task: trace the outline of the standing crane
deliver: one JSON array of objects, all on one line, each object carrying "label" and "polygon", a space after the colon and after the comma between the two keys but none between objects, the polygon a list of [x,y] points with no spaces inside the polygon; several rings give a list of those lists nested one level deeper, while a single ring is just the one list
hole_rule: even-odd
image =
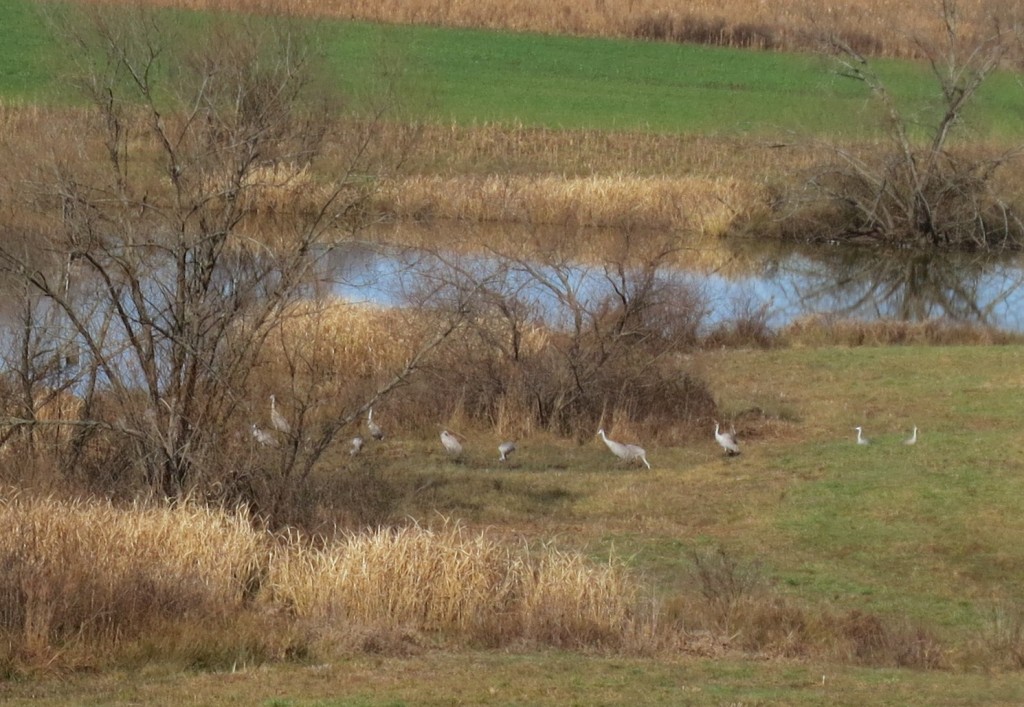
[{"label": "standing crane", "polygon": [[720,433],[719,429],[720,427],[718,421],[715,421],[715,426],[714,435],[717,442],[725,451],[728,456],[740,455],[741,451],[733,433],[729,432],[724,432]]},{"label": "standing crane", "polygon": [[276,408],[276,403],[275,394],[269,395],[270,405],[270,417],[272,425],[275,429],[285,435],[291,435],[291,427],[284,415]]},{"label": "standing crane", "polygon": [[253,437],[260,445],[275,448],[279,447],[277,440],[270,434],[266,431],[262,429],[255,423],[253,423],[251,428]]},{"label": "standing crane", "polygon": [[516,451],[517,448],[515,442],[511,441],[502,442],[498,447],[499,455],[499,461],[502,462],[506,461],[511,454]]},{"label": "standing crane", "polygon": [[381,427],[373,421],[372,416],[373,410],[371,406],[368,411],[367,424],[367,428],[374,439],[379,441],[383,439],[385,435]]},{"label": "standing crane", "polygon": [[904,440],[903,444],[908,446],[916,444],[918,435],[918,427],[914,425],[912,435]]},{"label": "standing crane", "polygon": [[608,438],[607,437],[602,427],[598,432],[604,442],[611,452],[625,462],[630,463],[640,460],[648,469],[652,468],[646,459],[646,453],[644,449],[636,445],[628,444],[623,444]]},{"label": "standing crane", "polygon": [[863,436],[862,427],[858,426],[854,428],[857,433],[857,438],[856,443],[859,445],[868,445],[871,443],[869,439]]},{"label": "standing crane", "polygon": [[456,436],[447,430],[443,430],[440,435],[441,442],[447,453],[454,457],[460,456],[463,452],[463,448]]}]

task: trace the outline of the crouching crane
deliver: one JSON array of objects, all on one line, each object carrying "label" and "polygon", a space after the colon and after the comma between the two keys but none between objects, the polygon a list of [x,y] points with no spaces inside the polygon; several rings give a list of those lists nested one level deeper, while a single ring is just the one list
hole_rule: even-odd
[{"label": "crouching crane", "polygon": [[279,447],[277,440],[270,434],[266,431],[262,429],[254,422],[251,427],[253,437],[259,445],[275,448]]},{"label": "crouching crane", "polygon": [[612,453],[625,462],[632,463],[640,461],[649,469],[652,468],[646,458],[646,452],[643,448],[636,445],[619,443],[619,442],[609,439],[602,428],[597,432]]},{"label": "crouching crane", "polygon": [[516,451],[517,448],[515,442],[511,441],[502,442],[498,447],[499,455],[499,461],[502,462],[506,461],[511,454]]},{"label": "crouching crane", "polygon": [[350,455],[355,456],[361,452],[365,444],[364,440],[362,436],[357,436],[352,438],[350,442],[351,446]]},{"label": "crouching crane", "polygon": [[727,432],[720,432],[720,424],[715,420],[715,426],[714,435],[717,442],[725,451],[728,456],[735,456],[741,453],[738,443],[735,438],[734,434]]},{"label": "crouching crane", "polygon": [[447,430],[443,430],[440,435],[441,442],[446,452],[452,456],[457,457],[461,455],[463,451],[463,448],[456,436]]}]

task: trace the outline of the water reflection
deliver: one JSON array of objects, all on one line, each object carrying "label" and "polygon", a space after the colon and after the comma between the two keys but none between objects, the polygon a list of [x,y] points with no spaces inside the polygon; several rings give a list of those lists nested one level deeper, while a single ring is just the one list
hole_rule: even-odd
[{"label": "water reflection", "polygon": [[[958,253],[936,254],[918,251],[855,247],[813,247],[746,241],[693,244],[692,248],[713,248],[725,251],[694,258],[693,268],[680,265],[664,270],[663,276],[699,289],[710,305],[709,324],[730,317],[738,302],[769,308],[769,324],[778,327],[808,314],[829,314],[847,318],[919,321],[941,318],[956,322],[981,324],[1011,331],[1024,331],[1024,264],[1018,255],[1000,257]],[[437,278],[439,270],[452,264],[424,250],[389,247],[368,243],[347,244],[330,255],[326,274],[335,293],[350,299],[393,305],[407,301],[411,293],[422,290],[424,278]],[[576,274],[581,295],[596,294],[608,284],[601,268],[581,264]],[[502,267],[492,256],[460,256],[457,267],[482,278]],[[503,277],[514,277],[522,269],[507,268]],[[531,299],[543,299],[543,293],[526,290]],[[700,264],[710,262],[720,263],[715,268]]]},{"label": "water reflection", "polygon": [[922,321],[941,318],[956,322],[979,324],[1014,331],[1024,331],[1024,265],[1018,255],[1000,257],[961,253],[931,253],[919,251],[855,247],[795,248],[771,256],[764,274],[748,278],[748,284],[774,300],[776,323],[783,323],[803,315],[817,313],[864,320],[889,319],[904,321]]}]

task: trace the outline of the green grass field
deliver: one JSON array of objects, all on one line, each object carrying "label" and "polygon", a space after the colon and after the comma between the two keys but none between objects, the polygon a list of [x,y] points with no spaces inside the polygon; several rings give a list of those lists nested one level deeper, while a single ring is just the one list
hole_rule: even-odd
[{"label": "green grass field", "polygon": [[[649,130],[658,132],[783,134],[788,132],[855,136],[872,134],[878,127],[863,86],[838,76],[823,57],[754,52],[673,44],[573,38],[422,27],[383,26],[326,22],[319,26],[325,54],[334,75],[352,95],[366,95],[378,84],[385,66],[391,76],[399,76],[399,91],[411,115],[437,121],[518,123],[568,129]],[[58,49],[34,3],[23,0],[0,0],[6,40],[0,44],[0,96],[19,100],[67,96],[57,82],[51,59]],[[1012,138],[1024,135],[1024,93],[1012,76],[996,77],[971,114],[973,137]],[[880,63],[893,91],[913,111],[923,111],[937,97],[922,66],[888,61]]]}]

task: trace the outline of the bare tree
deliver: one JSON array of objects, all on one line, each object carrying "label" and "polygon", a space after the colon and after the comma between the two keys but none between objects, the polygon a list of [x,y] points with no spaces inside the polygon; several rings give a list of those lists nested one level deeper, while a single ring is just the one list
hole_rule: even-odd
[{"label": "bare tree", "polygon": [[942,25],[941,41],[916,40],[916,45],[928,62],[940,100],[932,113],[923,115],[909,112],[895,97],[873,63],[837,33],[825,33],[826,50],[837,60],[840,75],[864,84],[880,108],[889,144],[888,149],[855,150],[845,146],[829,145],[838,164],[816,171],[811,181],[814,199],[824,198],[827,206],[819,238],[859,237],[920,246],[985,248],[1022,245],[1024,225],[1013,201],[997,191],[994,180],[999,170],[1020,153],[1019,147],[991,156],[977,157],[951,147],[952,138],[964,122],[965,111],[994,71],[1006,64],[1017,31],[1016,18],[1003,4],[994,8],[987,5],[988,17],[965,19],[963,6],[955,0],[936,0],[936,21]]},{"label": "bare tree", "polygon": [[[39,210],[36,231],[0,242],[0,266],[25,296],[22,378],[55,389],[39,362],[44,353],[76,352],[73,374],[58,381],[56,390],[71,390],[84,401],[77,419],[57,421],[75,429],[68,469],[81,465],[87,448],[101,435],[112,459],[122,459],[156,492],[172,497],[217,484],[248,460],[273,469],[279,491],[294,473],[308,473],[339,431],[377,398],[402,381],[419,363],[419,354],[356,404],[298,389],[291,380],[272,382],[285,388],[289,409],[301,413],[317,406],[328,423],[311,430],[300,413],[274,459],[254,453],[248,427],[264,408],[254,392],[272,384],[254,377],[268,341],[300,300],[318,296],[318,268],[337,242],[359,226],[358,207],[378,166],[367,159],[378,115],[345,124],[346,135],[337,134],[344,103],[319,77],[315,39],[286,18],[215,18],[201,28],[162,22],[168,16],[139,10],[93,8],[72,15],[64,33],[80,64],[75,82],[90,102],[75,150],[55,157],[29,188],[26,204]],[[310,177],[310,170],[333,140],[344,141],[349,152],[325,186]],[[28,337],[41,317],[49,321],[45,342]],[[7,420],[10,427],[39,422],[28,415]]]}]

